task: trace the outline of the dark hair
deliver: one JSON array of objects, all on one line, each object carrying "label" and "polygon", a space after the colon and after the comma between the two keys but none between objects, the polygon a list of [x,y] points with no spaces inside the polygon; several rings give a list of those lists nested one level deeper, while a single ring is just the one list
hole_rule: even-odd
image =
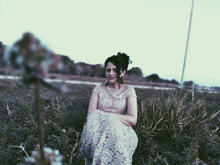
[{"label": "dark hair", "polygon": [[105,70],[107,65],[110,62],[112,62],[116,67],[117,78],[119,83],[123,84],[123,82],[122,78],[118,77],[120,76],[120,72],[122,68],[122,71],[126,70],[126,72],[129,64],[130,63],[132,63],[132,61],[130,61],[130,57],[127,54],[118,52],[118,54],[116,55],[114,55],[106,59],[105,64]]}]

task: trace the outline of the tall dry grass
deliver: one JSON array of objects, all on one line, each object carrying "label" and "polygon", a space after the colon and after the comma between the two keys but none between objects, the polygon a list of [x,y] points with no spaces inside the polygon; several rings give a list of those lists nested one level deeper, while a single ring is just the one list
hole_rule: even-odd
[{"label": "tall dry grass", "polygon": [[135,164],[191,164],[195,163],[196,159],[201,163],[216,164],[220,161],[220,138],[218,129],[211,129],[216,128],[213,121],[220,111],[215,111],[211,113],[207,112],[205,100],[201,99],[187,99],[187,93],[182,97],[178,96],[178,94],[172,93],[166,98],[162,97],[155,97],[148,99],[144,99],[139,102],[138,120],[137,124],[134,128],[139,138],[139,144],[134,156],[134,160]]},{"label": "tall dry grass", "polygon": [[[152,164],[156,165],[177,164],[190,165],[196,162],[211,164],[217,164],[220,159],[220,132],[216,126],[220,127],[219,116],[218,111],[220,108],[219,104],[220,96],[216,94],[205,94],[195,93],[195,98],[193,102],[190,94],[179,91],[160,91],[136,89],[138,100],[138,121],[134,129],[138,135],[139,143],[133,157],[133,165],[139,165]],[[8,165],[9,164],[25,164],[25,158],[34,150],[39,147],[38,142],[37,121],[35,109],[34,92],[34,87],[21,85],[20,82],[12,81],[0,81],[0,110],[1,114],[0,119],[0,164]],[[82,85],[68,85],[71,92],[65,95],[57,95],[52,91],[45,88],[41,88],[41,105],[43,126],[44,130],[45,146],[59,150],[64,157],[63,165],[71,165],[75,164],[75,160],[78,153],[79,140],[86,117],[89,99],[94,86]],[[19,146],[23,147],[24,151]]]}]

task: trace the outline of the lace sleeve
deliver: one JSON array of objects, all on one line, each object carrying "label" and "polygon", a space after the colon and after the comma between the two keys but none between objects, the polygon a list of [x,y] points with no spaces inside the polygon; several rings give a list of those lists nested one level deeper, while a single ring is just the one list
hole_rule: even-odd
[{"label": "lace sleeve", "polygon": [[93,90],[94,93],[95,91],[98,95],[100,90],[101,84],[101,83],[97,85]]},{"label": "lace sleeve", "polygon": [[137,97],[136,93],[133,87],[134,86],[129,85],[128,91],[126,95],[126,98],[131,97]]}]

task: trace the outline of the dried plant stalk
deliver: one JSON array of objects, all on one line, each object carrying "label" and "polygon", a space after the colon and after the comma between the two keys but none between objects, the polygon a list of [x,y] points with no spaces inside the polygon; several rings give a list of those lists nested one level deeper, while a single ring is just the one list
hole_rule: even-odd
[{"label": "dried plant stalk", "polygon": [[38,126],[39,139],[40,147],[40,152],[41,158],[42,160],[46,159],[44,157],[44,152],[43,148],[44,144],[43,133],[42,121],[41,116],[40,101],[40,97],[39,92],[40,87],[38,82],[36,82],[35,85],[36,89],[35,90],[35,101],[37,114]]}]

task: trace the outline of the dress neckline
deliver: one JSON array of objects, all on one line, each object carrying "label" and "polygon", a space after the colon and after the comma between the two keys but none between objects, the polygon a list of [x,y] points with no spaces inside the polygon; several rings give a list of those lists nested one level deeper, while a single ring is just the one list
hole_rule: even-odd
[{"label": "dress neckline", "polygon": [[107,86],[110,90],[117,91],[123,88],[124,88],[124,86],[126,85],[122,84],[121,83],[120,88],[111,88],[108,84]]}]

